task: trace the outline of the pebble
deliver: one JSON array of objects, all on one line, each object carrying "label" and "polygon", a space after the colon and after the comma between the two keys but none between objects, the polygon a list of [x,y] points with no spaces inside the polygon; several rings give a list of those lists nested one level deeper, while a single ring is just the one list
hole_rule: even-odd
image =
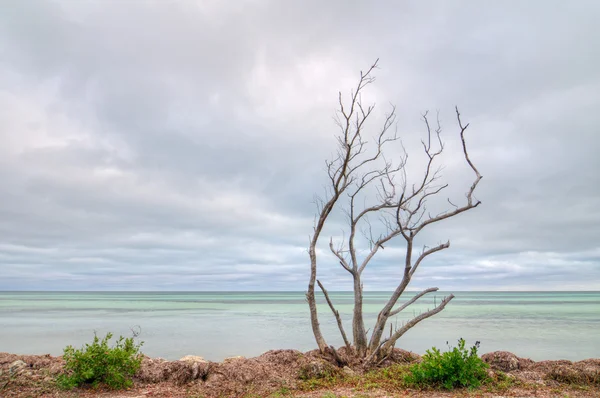
[{"label": "pebble", "polygon": [[9,365],[9,374],[12,376],[16,374],[28,366],[26,363],[21,360],[16,360]]}]

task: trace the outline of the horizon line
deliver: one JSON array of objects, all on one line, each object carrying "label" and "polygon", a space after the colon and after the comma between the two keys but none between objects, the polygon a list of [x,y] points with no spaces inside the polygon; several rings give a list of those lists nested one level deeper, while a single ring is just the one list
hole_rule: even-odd
[{"label": "horizon line", "polygon": [[[305,290],[6,290],[0,289],[0,293],[305,293]],[[600,293],[600,290],[439,290],[434,293],[450,293],[454,292],[477,293],[570,293]],[[368,290],[364,293],[389,293],[394,291],[392,290]],[[329,290],[333,293],[353,293],[353,290]],[[406,290],[405,293],[417,293],[422,290]]]}]

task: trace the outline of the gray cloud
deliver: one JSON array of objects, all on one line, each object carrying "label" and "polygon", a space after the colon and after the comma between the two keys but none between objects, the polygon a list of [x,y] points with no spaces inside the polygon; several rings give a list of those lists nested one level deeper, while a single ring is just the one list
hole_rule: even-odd
[{"label": "gray cloud", "polygon": [[[0,16],[0,289],[304,290],[308,272],[306,247],[314,216],[313,194],[321,194],[326,181],[324,162],[335,149],[333,117],[338,90],[349,91],[359,72],[380,56],[377,81],[364,98],[378,103],[376,119],[380,121],[388,101],[398,105],[400,133],[412,154],[423,128],[419,118],[423,110],[439,110],[448,152],[443,160],[451,198],[460,201],[472,176],[455,155],[459,149],[453,107],[458,104],[469,127],[470,153],[484,175],[478,195],[484,205],[427,232],[420,243],[431,245],[450,238],[453,247],[422,266],[414,287],[436,285],[443,289],[598,289],[600,285],[600,190],[600,136],[600,49],[597,2],[408,2],[349,3],[345,1],[290,3],[266,0],[249,0],[226,6],[218,2],[71,2],[67,1],[11,2]],[[400,274],[401,241],[389,246],[366,273],[365,288],[373,290],[389,289]],[[331,290],[350,288],[350,282],[323,247],[321,274]],[[344,216],[338,212],[326,234],[339,236]],[[410,157],[411,176],[421,166],[416,153]]]}]

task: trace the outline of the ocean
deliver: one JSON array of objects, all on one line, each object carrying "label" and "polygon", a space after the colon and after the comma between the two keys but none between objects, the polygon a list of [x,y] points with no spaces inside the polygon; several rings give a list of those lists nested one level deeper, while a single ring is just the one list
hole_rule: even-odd
[{"label": "ocean", "polygon": [[[309,321],[308,306],[302,292],[0,292],[0,352],[60,355],[67,344],[79,347],[91,340],[95,332],[101,336],[110,331],[116,335],[131,336],[134,331],[139,332],[138,339],[144,341],[142,351],[149,356],[176,359],[186,355],[198,355],[214,361],[237,355],[252,357],[271,349],[291,348],[306,351],[316,348]],[[461,338],[466,339],[468,345],[481,341],[480,353],[503,350],[536,360],[600,358],[600,292],[454,292],[456,298],[439,314],[423,321],[401,338],[395,346],[422,354],[433,345],[443,350]],[[328,343],[337,346],[343,345],[333,315],[320,296],[319,314],[323,333]],[[366,292],[364,310],[368,329],[372,326],[379,310],[390,294],[386,292]],[[329,292],[342,317],[349,337],[351,332],[352,292]],[[439,302],[444,293],[438,292],[423,298],[392,320],[397,325]],[[405,301],[415,293],[405,293]]]}]

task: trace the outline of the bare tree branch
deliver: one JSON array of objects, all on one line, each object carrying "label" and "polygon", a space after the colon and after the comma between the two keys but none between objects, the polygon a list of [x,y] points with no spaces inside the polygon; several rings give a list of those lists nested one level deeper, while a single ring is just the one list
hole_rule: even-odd
[{"label": "bare tree branch", "polygon": [[445,307],[454,297],[451,293],[449,296],[445,297],[439,305],[433,309],[423,313],[417,316],[408,322],[401,328],[394,333],[387,341],[382,347],[382,349],[384,352],[392,348],[395,343],[400,337],[417,324],[423,320],[428,318],[442,311]]},{"label": "bare tree branch", "polygon": [[330,250],[339,260],[341,266],[347,271],[351,273],[355,272],[351,269],[343,255],[341,251],[334,248],[332,239],[331,238],[329,244]]},{"label": "bare tree branch", "polygon": [[351,347],[344,330],[342,321],[339,312],[335,309],[333,304],[330,299],[327,291],[318,279],[317,282],[324,295],[327,302],[335,317],[341,334],[345,344],[348,349],[352,348]]},{"label": "bare tree branch", "polygon": [[416,271],[421,262],[428,256],[436,252],[446,249],[450,247],[450,242],[448,241],[445,243],[437,246],[428,250],[424,250],[420,255],[410,271],[410,277],[414,276],[413,275]]},{"label": "bare tree branch", "polygon": [[440,290],[436,287],[432,288],[429,288],[423,291],[416,295],[410,300],[405,303],[400,307],[389,314],[390,317],[396,315],[418,300],[420,298],[425,295],[429,293],[434,292]]},{"label": "bare tree branch", "polygon": [[378,251],[385,243],[397,236],[402,232],[398,229],[391,231],[391,232],[385,236],[379,239],[374,243],[373,247],[369,253],[364,259],[357,272],[361,275],[364,270],[368,264]]},{"label": "bare tree branch", "polygon": [[384,339],[371,353],[365,360],[365,364],[369,365],[371,364],[373,360],[379,352],[382,346],[386,343],[387,343],[388,339]]},{"label": "bare tree branch", "polygon": [[456,113],[460,129],[461,129],[460,135],[461,139],[464,157],[468,164],[475,174],[476,177],[469,190],[467,193],[467,204],[460,207],[455,207],[454,211],[447,212],[435,217],[430,218],[419,225],[415,230],[415,235],[428,225],[432,224],[457,215],[465,211],[469,210],[478,206],[481,203],[478,199],[474,204],[473,199],[473,194],[482,177],[478,170],[470,160],[467,149],[464,134],[469,125],[469,124],[463,126],[460,118],[460,114],[457,107],[456,109]]},{"label": "bare tree branch", "polygon": [[[471,204],[472,202],[472,196],[478,184],[482,177],[481,175],[470,159],[468,153],[465,140],[464,133],[470,124],[467,124],[463,127],[458,108],[459,107],[455,107],[458,122],[461,129],[461,133],[460,134],[464,156],[467,162],[476,175],[476,178],[471,187],[467,195],[468,203]],[[478,201],[474,206],[476,206],[482,202]]]}]

